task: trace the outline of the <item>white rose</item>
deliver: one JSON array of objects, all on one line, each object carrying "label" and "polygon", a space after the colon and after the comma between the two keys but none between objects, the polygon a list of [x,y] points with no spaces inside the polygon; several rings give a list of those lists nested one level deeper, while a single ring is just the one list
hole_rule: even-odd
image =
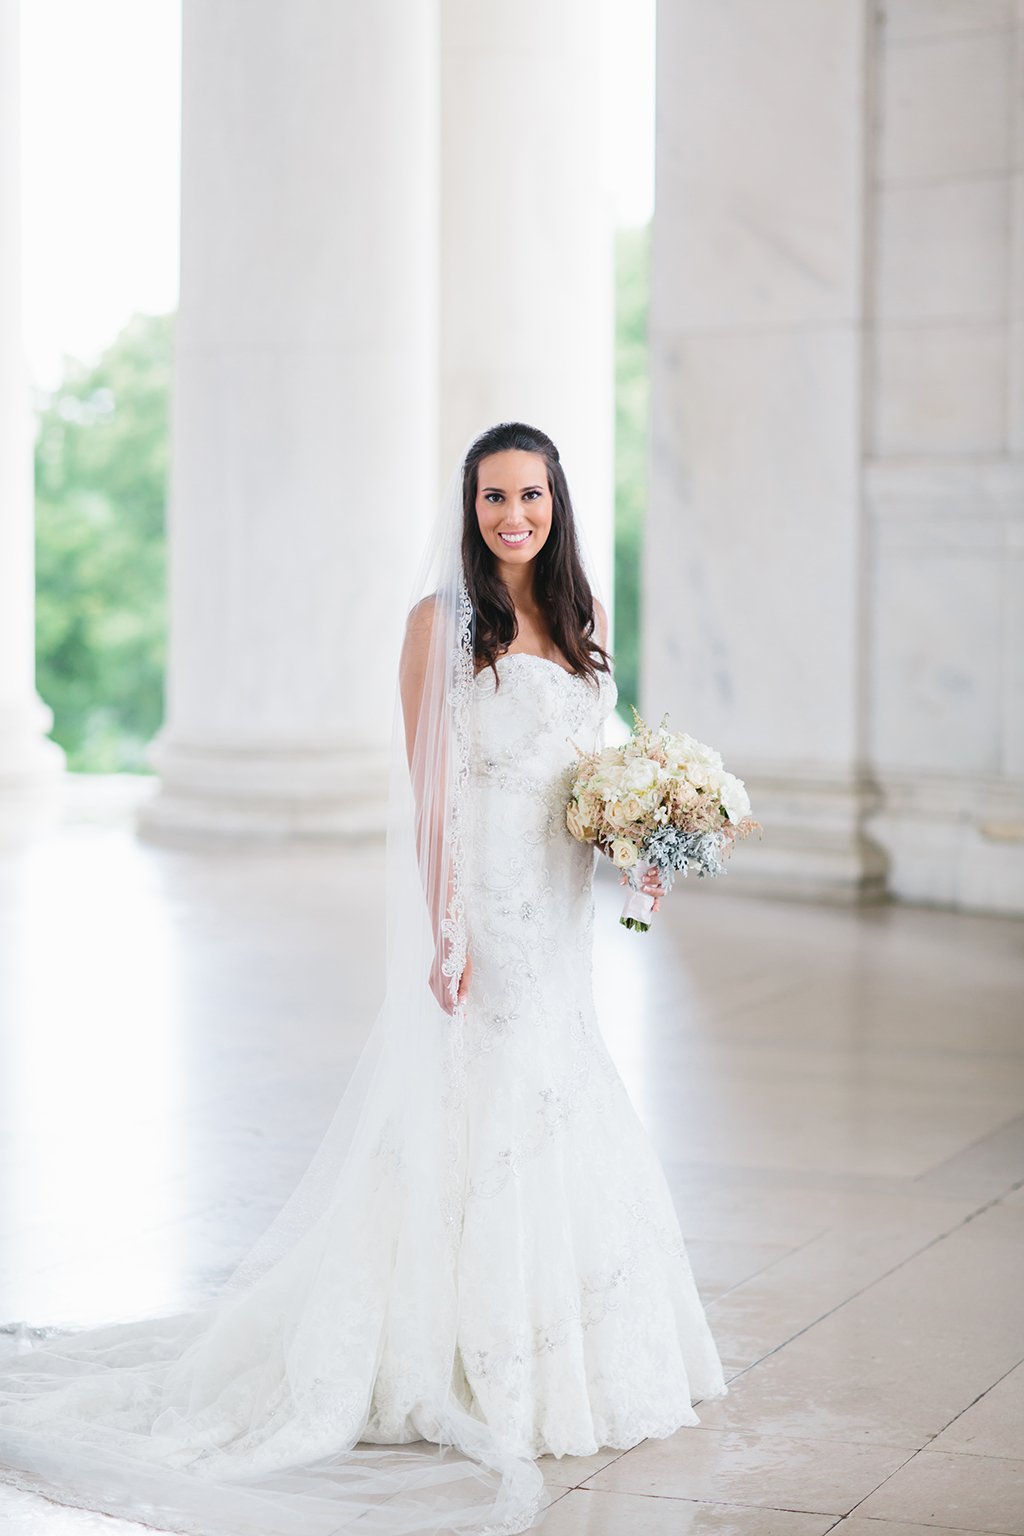
[{"label": "white rose", "polygon": [[623,774],[621,766],[608,768],[599,776],[596,787],[605,801],[618,799],[622,792]]},{"label": "white rose", "polygon": [[657,782],[659,765],[647,757],[642,757],[631,761],[627,766],[623,775],[623,788],[628,792],[638,795],[646,794]]},{"label": "white rose", "polygon": [[703,743],[697,743],[694,758],[705,766],[713,770],[722,771],[723,763],[720,753]]},{"label": "white rose", "polygon": [[723,767],[722,758],[718,752],[705,743],[699,741],[686,733],[672,733],[665,746],[670,759],[679,765],[690,764],[698,764],[704,767],[719,770]]},{"label": "white rose", "polygon": [[750,813],[750,800],[743,781],[727,772],[722,775],[722,784],[720,797],[729,821],[737,822]]}]

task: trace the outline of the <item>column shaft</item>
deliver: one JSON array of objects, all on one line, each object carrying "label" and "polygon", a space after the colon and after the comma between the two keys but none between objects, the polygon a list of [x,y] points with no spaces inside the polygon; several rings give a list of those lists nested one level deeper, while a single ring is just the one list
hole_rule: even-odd
[{"label": "column shaft", "polygon": [[0,832],[15,836],[55,811],[64,755],[46,736],[53,716],[35,692],[34,597],[34,500],[31,395],[22,337],[19,46],[18,0],[0,0]]},{"label": "column shaft", "polygon": [[183,55],[182,274],[176,362],[170,525],[172,614],[168,718],[153,754],[163,782],[142,823],[147,834],[162,837],[347,837],[380,830],[386,798],[385,766],[405,602],[423,533],[436,508],[436,28],[429,0],[371,6],[345,0],[185,0]]},{"label": "column shaft", "polygon": [[479,5],[473,0],[442,0],[443,157],[441,327],[442,457],[452,463],[469,435],[503,419],[521,419],[546,431],[560,448],[576,510],[610,604],[614,449],[614,307],[611,196],[601,174],[599,17],[589,0]]}]

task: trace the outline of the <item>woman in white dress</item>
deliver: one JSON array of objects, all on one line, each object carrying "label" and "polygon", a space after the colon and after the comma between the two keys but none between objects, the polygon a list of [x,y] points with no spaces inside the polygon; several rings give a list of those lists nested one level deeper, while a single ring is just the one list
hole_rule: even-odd
[{"label": "woman in white dress", "polygon": [[698,1422],[693,1403],[727,1391],[662,1170],[599,1034],[592,991],[593,851],[566,832],[565,809],[576,753],[593,748],[616,701],[604,620],[583,567],[565,475],[552,440],[523,423],[501,423],[472,441],[452,477],[407,622],[396,705],[388,862],[388,957],[385,1000],[343,1102],[295,1194],[214,1298],[189,1312],[68,1333],[14,1328],[0,1372],[0,1479],[58,1500],[201,1536],[325,1536],[353,1525],[364,1534],[527,1529],[539,1516],[543,1487],[534,1459],[624,1448]]}]

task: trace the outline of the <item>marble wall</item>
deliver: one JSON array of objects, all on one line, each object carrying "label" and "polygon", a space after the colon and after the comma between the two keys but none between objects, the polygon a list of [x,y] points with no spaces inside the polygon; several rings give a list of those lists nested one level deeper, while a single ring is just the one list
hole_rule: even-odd
[{"label": "marble wall", "polygon": [[725,0],[718,6],[675,0],[659,10],[656,209],[652,253],[652,464],[645,570],[645,707],[716,743],[749,785],[768,834],[738,855],[731,875],[751,887],[839,900],[900,896],[1009,911],[1024,910],[1024,804],[1021,787],[1021,567],[1024,472],[1021,419],[1021,5],[803,0]]}]

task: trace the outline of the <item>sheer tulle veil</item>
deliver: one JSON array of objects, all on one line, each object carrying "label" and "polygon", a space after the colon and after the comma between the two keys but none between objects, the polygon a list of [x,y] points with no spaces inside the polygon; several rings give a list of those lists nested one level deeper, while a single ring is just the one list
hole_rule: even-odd
[{"label": "sheer tulle veil", "polygon": [[[449,479],[413,590],[393,717],[387,853],[387,960],[384,999],[357,1065],[322,1142],[291,1197],[213,1298],[188,1311],[84,1329],[7,1324],[0,1347],[0,1480],[56,1500],[200,1536],[322,1536],[351,1529],[365,1536],[409,1536],[415,1532],[522,1531],[536,1518],[543,1486],[536,1463],[503,1447],[500,1429],[471,1414],[460,1391],[458,1251],[465,1176],[463,1034],[465,1018],[456,990],[466,950],[462,799],[468,768],[470,700],[473,686],[473,616],[462,568],[463,478],[469,443]],[[401,1409],[419,1437],[394,1446],[377,1394]],[[444,982],[427,985],[440,936]]]}]

